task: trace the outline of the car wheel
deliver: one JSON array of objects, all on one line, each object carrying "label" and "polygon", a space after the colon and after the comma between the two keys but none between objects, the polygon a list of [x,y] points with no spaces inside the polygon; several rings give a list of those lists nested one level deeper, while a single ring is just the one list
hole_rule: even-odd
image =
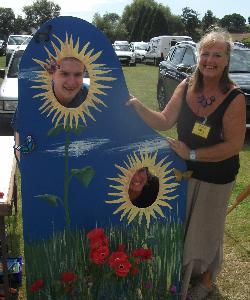
[{"label": "car wheel", "polygon": [[159,65],[158,62],[157,58],[154,58],[154,63],[153,61],[154,65],[154,66],[158,66]]},{"label": "car wheel", "polygon": [[162,82],[161,80],[158,84],[157,91],[157,97],[159,109],[161,112],[164,109],[166,105],[169,100],[168,98],[167,100],[167,91],[165,87]]}]

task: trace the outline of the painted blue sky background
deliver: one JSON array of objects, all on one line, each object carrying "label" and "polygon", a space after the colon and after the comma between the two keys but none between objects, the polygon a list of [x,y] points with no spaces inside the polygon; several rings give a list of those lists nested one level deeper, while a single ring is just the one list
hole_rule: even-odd
[{"label": "painted blue sky background", "polygon": [[[168,5],[172,13],[179,16],[182,12],[182,8],[189,7],[193,9],[199,13],[201,19],[209,8],[212,11],[216,17],[221,18],[227,14],[240,13],[247,21],[250,14],[250,1],[242,0],[234,1],[236,0],[220,0],[222,1],[214,0],[207,1],[193,0],[182,0],[178,1],[174,0],[159,0],[155,1],[164,5]],[[93,0],[89,1],[77,0],[55,0],[54,2],[60,5],[61,9],[61,15],[68,15],[81,18],[91,22],[93,17],[94,13],[98,12],[102,15],[106,12],[115,12],[121,15],[125,6],[132,3],[134,0]],[[22,7],[26,5],[31,5],[34,0],[1,0],[0,7],[11,7],[16,14],[22,14]]]}]

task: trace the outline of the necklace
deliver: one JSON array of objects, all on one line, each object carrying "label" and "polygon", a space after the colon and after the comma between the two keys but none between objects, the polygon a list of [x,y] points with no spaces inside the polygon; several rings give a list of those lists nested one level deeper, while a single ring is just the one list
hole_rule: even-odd
[{"label": "necklace", "polygon": [[198,103],[202,105],[203,108],[204,106],[204,108],[210,105],[212,105],[212,103],[216,100],[215,96],[211,96],[207,98],[203,95],[201,95],[197,97],[198,99]]}]

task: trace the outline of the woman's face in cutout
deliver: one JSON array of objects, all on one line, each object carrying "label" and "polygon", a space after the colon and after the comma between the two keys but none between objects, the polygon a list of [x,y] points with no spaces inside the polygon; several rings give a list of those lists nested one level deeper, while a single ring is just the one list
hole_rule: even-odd
[{"label": "woman's face in cutout", "polygon": [[145,168],[140,168],[142,169],[137,170],[131,179],[129,187],[129,190],[135,192],[141,192],[146,184],[147,184],[148,179],[147,176],[147,172]]},{"label": "woman's face in cutout", "polygon": [[54,86],[54,92],[57,99],[62,105],[70,103],[81,89],[83,84],[83,76],[85,67],[82,62],[76,59],[72,58],[65,58],[59,62],[56,71],[53,73],[52,78]]}]

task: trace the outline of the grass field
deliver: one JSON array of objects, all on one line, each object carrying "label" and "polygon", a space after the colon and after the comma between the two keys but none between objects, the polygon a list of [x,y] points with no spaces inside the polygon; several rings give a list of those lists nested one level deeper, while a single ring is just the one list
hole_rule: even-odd
[{"label": "grass field", "polygon": [[[250,234],[250,221],[249,217],[250,211],[250,196],[247,199],[228,215],[226,223],[224,255],[225,259],[222,271],[219,276],[216,283],[215,293],[208,298],[210,300],[249,300],[250,290]],[[124,67],[123,69],[129,91],[143,101],[148,106],[153,109],[158,109],[156,99],[157,67],[138,64],[136,67]],[[250,130],[246,136],[245,144],[240,154],[241,162],[241,168],[231,197],[230,204],[234,201],[239,192],[250,183]],[[19,201],[19,210],[17,214],[12,216],[8,219],[8,225],[10,240],[10,248],[13,255],[23,255],[21,207],[21,201]],[[20,290],[18,300],[25,300],[25,290],[24,283]],[[176,130],[174,129],[163,134],[176,138]],[[0,57],[0,68],[4,67],[5,57]]]}]

